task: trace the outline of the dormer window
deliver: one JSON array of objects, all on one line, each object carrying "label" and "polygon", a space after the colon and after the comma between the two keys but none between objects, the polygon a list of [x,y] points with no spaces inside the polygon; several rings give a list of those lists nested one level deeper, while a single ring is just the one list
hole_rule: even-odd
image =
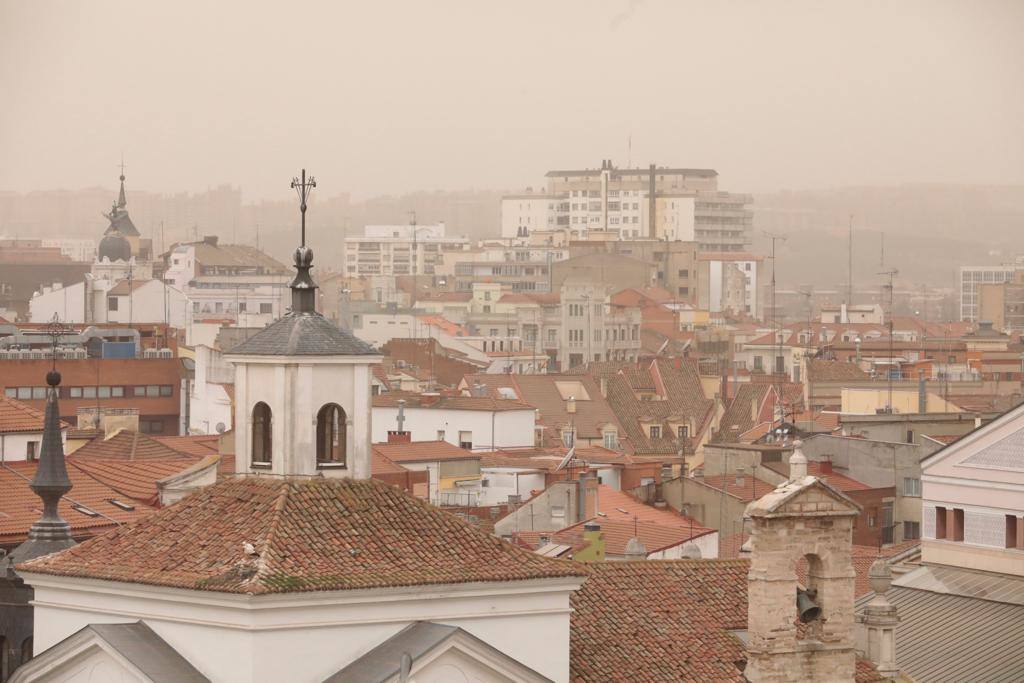
[{"label": "dormer window", "polygon": [[649,428],[649,437],[652,439],[657,439],[661,437],[661,425],[651,425]]},{"label": "dormer window", "polygon": [[346,419],[344,411],[338,404],[330,403],[323,406],[318,413],[316,438],[317,462],[317,467],[343,467],[347,466],[346,451]]},{"label": "dormer window", "polygon": [[603,444],[606,449],[614,450],[618,448],[617,435],[617,431],[613,429],[603,431]]},{"label": "dormer window", "polygon": [[256,467],[267,467],[271,466],[272,446],[272,413],[270,407],[265,402],[259,402],[253,407],[252,418],[251,441],[251,464]]}]

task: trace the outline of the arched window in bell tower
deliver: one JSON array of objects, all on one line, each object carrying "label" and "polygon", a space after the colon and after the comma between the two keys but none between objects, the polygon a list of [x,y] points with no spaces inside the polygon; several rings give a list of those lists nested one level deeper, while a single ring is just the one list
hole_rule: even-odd
[{"label": "arched window in bell tower", "polygon": [[346,416],[344,411],[338,404],[330,403],[323,406],[317,414],[316,446],[317,465],[343,467],[347,466],[346,439]]},{"label": "arched window in bell tower", "polygon": [[252,418],[251,441],[251,461],[253,465],[270,466],[272,459],[272,415],[270,407],[265,402],[259,402],[253,407]]}]

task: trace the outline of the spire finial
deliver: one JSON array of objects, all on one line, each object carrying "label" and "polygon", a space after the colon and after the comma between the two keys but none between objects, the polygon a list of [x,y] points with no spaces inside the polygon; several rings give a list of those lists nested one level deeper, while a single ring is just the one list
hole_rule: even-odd
[{"label": "spire finial", "polygon": [[294,177],[290,187],[296,189],[300,202],[301,224],[301,242],[294,255],[297,273],[290,285],[292,292],[292,313],[315,313],[315,291],[317,287],[310,275],[313,257],[312,250],[306,246],[306,239],[305,218],[309,194],[316,185],[315,179],[311,174],[307,179],[306,170],[302,169],[300,177]]},{"label": "spire finial", "polygon": [[[74,544],[68,523],[60,517],[58,506],[61,498],[72,489],[72,485],[67,472],[63,448],[58,397],[61,376],[55,366],[45,375],[48,386],[43,431],[38,468],[29,486],[43,502],[43,514],[29,529],[28,540],[11,552],[12,562],[17,563],[67,548]],[[47,327],[47,333],[52,337],[55,356],[57,340],[67,331],[56,318]]]},{"label": "spire finial", "polygon": [[120,190],[116,208],[126,208],[126,198],[124,185],[125,177],[125,167],[123,154],[122,152],[120,167]]}]

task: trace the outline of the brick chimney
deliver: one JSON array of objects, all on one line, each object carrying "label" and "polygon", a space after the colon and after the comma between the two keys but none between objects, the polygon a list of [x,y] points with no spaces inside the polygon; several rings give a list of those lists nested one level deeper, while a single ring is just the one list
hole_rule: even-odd
[{"label": "brick chimney", "polygon": [[388,430],[387,434],[388,436],[387,444],[406,444],[411,443],[411,432],[395,430]]},{"label": "brick chimney", "polygon": [[829,475],[833,473],[833,465],[831,459],[828,458],[820,462],[819,468],[822,475]]}]

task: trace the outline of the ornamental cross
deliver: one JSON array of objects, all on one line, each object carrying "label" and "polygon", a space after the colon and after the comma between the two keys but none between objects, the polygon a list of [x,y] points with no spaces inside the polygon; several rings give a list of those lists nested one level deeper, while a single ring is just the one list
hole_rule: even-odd
[{"label": "ornamental cross", "polygon": [[311,189],[316,187],[316,183],[315,178],[311,175],[307,178],[305,168],[301,172],[301,177],[294,177],[291,183],[291,187],[296,189],[300,201],[301,223],[301,246],[305,248],[306,242],[305,216],[307,207],[307,202]]},{"label": "ornamental cross", "polygon": [[57,348],[60,338],[69,333],[69,328],[61,323],[57,314],[55,313],[51,321],[45,326],[46,334],[51,338],[51,342],[53,369],[56,369]]}]

